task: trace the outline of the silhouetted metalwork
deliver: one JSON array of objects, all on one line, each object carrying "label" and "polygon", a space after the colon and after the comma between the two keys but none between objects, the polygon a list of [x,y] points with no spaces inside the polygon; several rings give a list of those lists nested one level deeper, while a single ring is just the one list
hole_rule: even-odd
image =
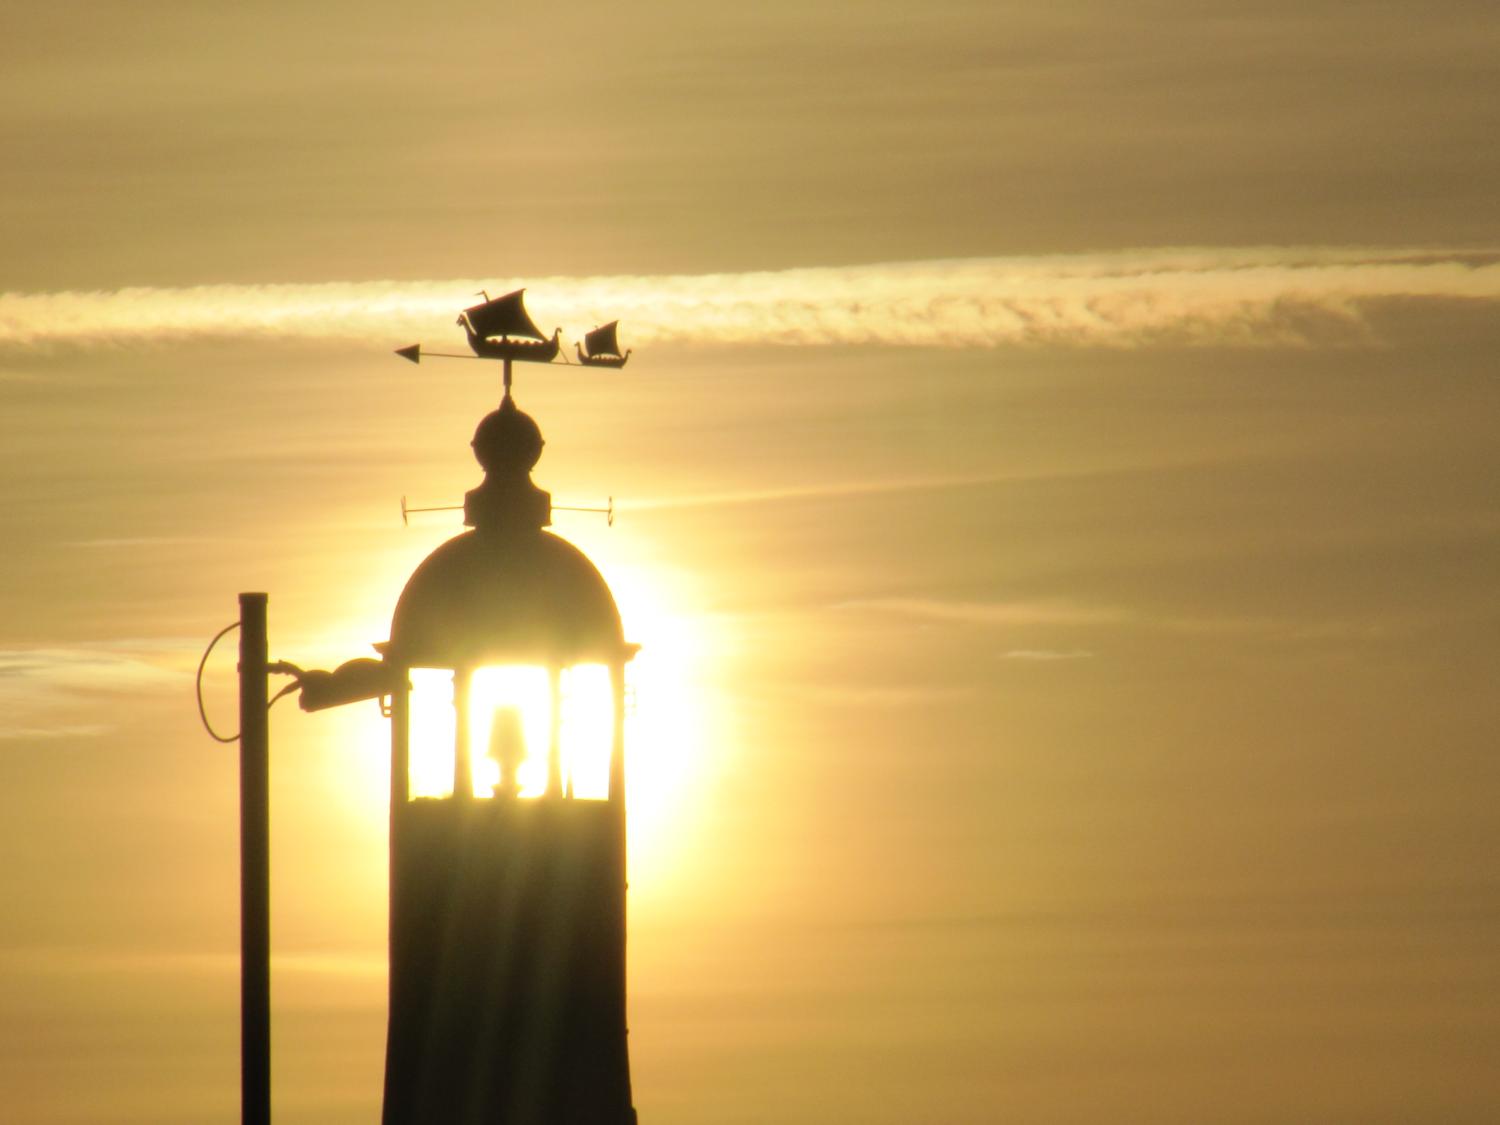
[{"label": "silhouetted metalwork", "polygon": [[[241,594],[242,1005],[244,1121],[268,1125],[270,1104],[267,780],[268,706],[294,689],[306,711],[377,698],[392,723],[389,1012],[383,1125],[634,1125],[626,1031],[626,815],[624,749],[625,669],[638,647],[625,642],[618,607],[597,569],[575,546],[550,533],[552,498],[530,479],[545,444],[539,428],[511,396],[511,362],[555,357],[561,333],[544,339],[526,314],[518,291],[465,310],[460,319],[478,356],[505,361],[505,390],[499,408],[480,420],[471,445],[485,477],[464,499],[465,531],[439,546],[412,574],[394,610],[389,640],[374,646],[381,657],[349,660],[331,672],[267,661],[265,594]],[[563,764],[564,692],[574,674],[608,690],[592,722],[598,769],[578,790],[576,763]],[[544,703],[511,703],[483,694],[495,674],[519,667],[545,684]],[[413,748],[433,753],[434,731],[443,731],[436,752],[452,783],[434,795],[429,768],[413,786]],[[612,324],[589,335],[589,357],[600,365],[623,366]],[[435,676],[452,686],[447,701],[418,703],[414,685]],[[286,674],[294,681],[268,701],[267,675]],[[546,748],[527,746],[539,705]],[[423,352],[416,344],[397,353],[417,363]],[[546,761],[543,781],[522,773]]]},{"label": "silhouetted metalwork", "polygon": [[333,671],[295,669],[282,661],[277,667],[296,675],[300,690],[299,703],[302,710],[311,712],[386,696],[400,687],[390,667],[381,661],[367,658],[359,658],[344,662]]},{"label": "silhouetted metalwork", "polygon": [[241,613],[239,659],[240,724],[241,990],[242,1125],[270,1125],[270,996],[269,941],[268,679],[267,594],[242,592],[239,597]]},{"label": "silhouetted metalwork", "polygon": [[561,332],[558,328],[549,339],[539,330],[525,310],[523,299],[525,290],[521,289],[465,309],[457,321],[465,330],[471,349],[479,356],[510,361],[549,362],[558,354]]},{"label": "silhouetted metalwork", "polygon": [[[564,511],[602,514],[606,515],[607,526],[613,526],[615,510],[612,496],[609,496],[605,507],[588,506],[552,505],[552,512]],[[415,507],[408,504],[407,499],[404,495],[401,499],[401,509],[403,526],[409,526],[409,518],[410,514],[463,510],[464,505],[442,505]]]},{"label": "silhouetted metalwork", "polygon": [[[425,357],[460,359],[498,359],[504,362],[504,389],[507,394],[512,386],[511,364],[515,361],[553,362],[559,354],[562,329],[556,329],[551,337],[545,336],[524,308],[524,290],[520,289],[496,298],[484,294],[486,301],[463,310],[456,322],[464,328],[473,355],[426,351],[420,343],[394,349],[395,354],[417,365]],[[585,334],[583,342],[574,346],[580,365],[621,369],[629,359],[630,351],[621,351],[617,337],[618,321],[612,321]],[[563,362],[571,363],[563,353]]]},{"label": "silhouetted metalwork", "polygon": [[396,353],[414,364],[420,364],[423,357],[433,357],[464,360],[480,360],[493,357],[480,355],[425,351],[420,343],[392,350]]},{"label": "silhouetted metalwork", "polygon": [[608,324],[586,333],[583,344],[574,346],[580,363],[588,366],[623,367],[628,360],[630,352],[621,352],[617,337],[618,321],[613,321]]},{"label": "silhouetted metalwork", "polygon": [[[634,1125],[626,1027],[624,686],[626,665],[637,649],[626,642],[614,597],[593,564],[573,545],[549,532],[552,499],[530,479],[545,444],[539,428],[509,394],[477,426],[472,445],[485,477],[464,499],[466,531],[440,545],[412,574],[394,610],[389,641],[376,646],[380,659],[352,659],[330,672],[265,661],[263,616],[241,658],[261,686],[243,693],[241,721],[248,736],[265,729],[266,671],[292,675],[306,711],[380,697],[392,722],[389,1016],[383,1125]],[[562,758],[563,676],[579,666],[605,669],[611,718],[601,729],[608,776],[604,790],[579,795]],[[517,665],[542,672],[549,696],[545,780],[535,794],[522,783],[528,732],[515,705],[495,704],[485,718],[475,703],[481,675]],[[432,732],[415,712],[412,683],[417,672],[448,677],[451,784],[440,797],[412,789],[413,746],[430,753]],[[247,981],[265,979],[265,940],[246,938]],[[246,1043],[268,1043],[268,1026],[249,1022],[262,1007],[246,986]],[[241,791],[264,806],[264,784],[246,776]],[[246,895],[265,891],[247,867]],[[493,785],[476,780],[487,762]]]}]

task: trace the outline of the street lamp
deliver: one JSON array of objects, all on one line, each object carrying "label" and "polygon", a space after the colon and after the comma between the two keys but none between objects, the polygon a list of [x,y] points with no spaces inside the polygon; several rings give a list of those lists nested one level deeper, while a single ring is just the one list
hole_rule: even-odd
[{"label": "street lamp", "polygon": [[242,595],[242,759],[252,801],[242,806],[246,969],[246,1034],[246,1120],[269,1121],[269,1063],[248,1050],[269,1051],[264,901],[264,846],[265,676],[291,674],[305,711],[379,698],[391,721],[389,1014],[383,1125],[633,1125],[625,1008],[625,847],[624,670],[638,647],[625,641],[614,596],[584,553],[550,532],[551,497],[530,481],[544,442],[535,421],[518,409],[507,388],[502,404],[479,423],[472,445],[485,479],[464,498],[466,531],[444,542],[416,568],[400,597],[378,659],[353,660],[328,673],[266,660],[264,595]]},{"label": "street lamp", "polygon": [[633,1123],[625,1032],[625,912],[624,673],[636,647],[625,642],[614,598],[593,564],[573,545],[549,533],[550,497],[529,480],[543,444],[537,425],[507,396],[477,428],[473,449],[487,476],[465,499],[465,522],[473,529],[440,545],[413,573],[398,601],[381,661],[388,670],[392,742],[391,766],[390,1005],[384,1115],[386,1125],[448,1121]]}]

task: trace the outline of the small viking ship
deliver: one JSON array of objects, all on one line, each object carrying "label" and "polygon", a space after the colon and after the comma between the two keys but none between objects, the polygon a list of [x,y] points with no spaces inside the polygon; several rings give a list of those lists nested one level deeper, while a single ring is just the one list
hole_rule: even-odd
[{"label": "small viking ship", "polygon": [[630,352],[621,353],[617,338],[617,320],[585,334],[583,345],[575,345],[579,360],[584,365],[618,368],[623,367],[629,358]]},{"label": "small viking ship", "polygon": [[465,330],[471,348],[477,356],[506,360],[549,362],[557,356],[560,345],[560,329],[549,339],[538,329],[525,310],[523,300],[525,290],[521,289],[494,299],[488,298],[481,304],[465,309],[457,321]]}]

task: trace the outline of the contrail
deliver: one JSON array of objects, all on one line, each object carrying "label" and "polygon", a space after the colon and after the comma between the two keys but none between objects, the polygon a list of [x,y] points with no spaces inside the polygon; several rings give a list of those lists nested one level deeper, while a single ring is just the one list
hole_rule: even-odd
[{"label": "contrail", "polygon": [[454,315],[483,287],[493,294],[529,284],[528,308],[542,327],[562,326],[568,339],[616,317],[630,346],[667,342],[806,346],[867,345],[981,348],[1011,345],[1066,345],[1088,347],[1301,344],[1373,339],[1381,306],[1398,301],[1500,303],[1500,250],[1280,248],[1251,249],[1191,248],[1052,257],[955,259],[729,274],[475,279],[238,285],[0,294],[0,347],[91,346],[231,337],[389,341],[392,347],[421,339],[435,345],[450,339]]}]

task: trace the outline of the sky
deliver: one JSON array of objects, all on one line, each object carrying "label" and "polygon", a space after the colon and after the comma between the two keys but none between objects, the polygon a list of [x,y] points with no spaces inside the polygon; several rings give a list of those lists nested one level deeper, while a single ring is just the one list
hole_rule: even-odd
[{"label": "sky", "polygon": [[[1500,234],[1500,14],[1483,2],[1190,4],[1179,0],[1010,2],[492,5],[96,3],[11,6],[0,27],[0,881],[0,1084],[11,1119],[39,1124],[232,1122],[238,1107],[236,764],[198,725],[192,673],[244,589],[269,591],[272,657],[328,667],[384,639],[405,576],[461,525],[450,512],[400,520],[400,506],[455,503],[481,479],[467,442],[499,393],[492,367],[433,359],[412,368],[392,348],[463,349],[453,318],[477,293],[524,286],[535,321],[569,340],[611,318],[634,355],[624,372],[518,368],[517,396],[548,438],[535,478],[562,505],[615,501],[617,520],[559,511],[555,528],[596,560],[639,644],[631,718],[630,1042],[637,1109],[653,1125],[1490,1121],[1500,1113],[1498,694]],[[273,986],[277,1120],[338,1125],[377,1119],[384,1043],[387,733],[374,705],[309,716],[285,702],[272,713]],[[208,663],[205,704],[219,727],[234,723],[233,653],[221,647]]]}]

